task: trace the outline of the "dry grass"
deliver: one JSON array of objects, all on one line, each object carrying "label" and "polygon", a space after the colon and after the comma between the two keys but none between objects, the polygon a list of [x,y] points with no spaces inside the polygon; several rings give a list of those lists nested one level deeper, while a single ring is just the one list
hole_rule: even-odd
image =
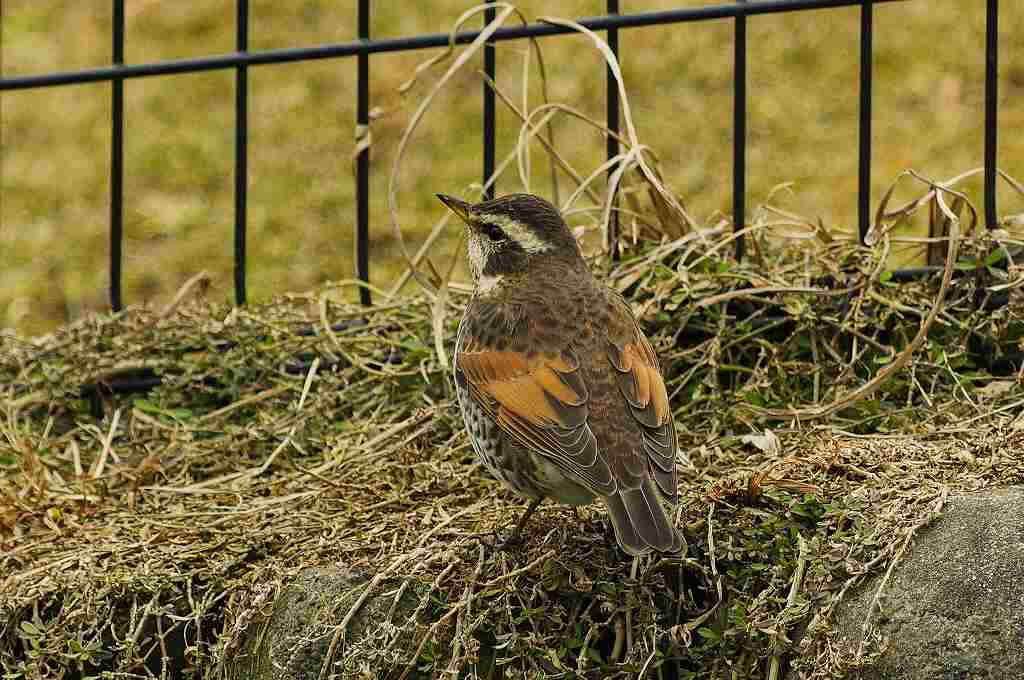
[{"label": "dry grass", "polygon": [[[914,533],[938,514],[948,493],[1024,482],[1024,461],[1014,454],[1024,443],[1024,284],[1019,239],[1009,232],[982,233],[975,228],[969,176],[940,184],[911,173],[879,192],[881,201],[870,247],[858,247],[848,233],[780,209],[776,197],[752,210],[748,261],[731,261],[728,221],[696,219],[661,186],[667,158],[649,136],[628,133],[620,190],[626,250],[617,264],[604,257],[597,234],[609,207],[603,187],[581,182],[578,218],[595,267],[629,299],[661,358],[680,436],[681,505],[675,518],[691,542],[686,559],[623,561],[595,507],[583,510],[580,525],[566,509],[548,505],[532,520],[524,548],[514,554],[491,550],[481,536],[505,527],[522,502],[485,477],[465,439],[445,362],[467,287],[443,280],[451,242],[443,238],[429,250],[442,275],[423,268],[423,293],[378,294],[373,308],[353,305],[353,283],[339,282],[238,310],[219,302],[218,271],[192,276],[168,305],[90,316],[33,341],[8,333],[0,360],[0,663],[10,678],[65,677],[96,671],[210,678],[238,651],[239,632],[263,617],[269,597],[305,568],[336,564],[375,577],[359,599],[414,597],[415,615],[378,622],[373,645],[350,646],[343,663],[397,676],[427,677],[441,669],[490,677],[643,675],[652,678],[773,677],[789,663],[814,679],[831,678],[870,660],[873,649],[847,650],[835,644],[829,612],[850,588],[893,565]],[[414,217],[421,184],[435,182],[411,147],[393,169],[396,235],[422,239],[430,223]],[[930,242],[943,276],[898,286],[888,267],[897,248],[929,246],[905,234],[916,222],[948,236]],[[585,164],[568,125],[559,121],[554,156],[582,179],[601,161]],[[416,101],[423,109],[479,84],[455,72],[433,100],[425,83]],[[528,170],[514,159],[508,167],[539,188],[550,180],[539,152]],[[422,141],[444,119],[432,108],[414,138]],[[340,640],[355,605],[325,623]],[[419,118],[402,116],[386,139],[399,143],[398,122],[410,136]],[[515,102],[516,79],[499,80],[503,101]],[[624,110],[642,131],[633,91]],[[805,623],[809,633],[796,645],[792,633]],[[435,78],[455,61],[433,68]]]},{"label": "dry grass", "polygon": [[[0,295],[0,324],[35,334],[104,306],[106,293],[109,86],[89,86],[3,94],[0,251],[6,253]],[[256,300],[284,290],[303,290],[329,279],[347,279],[352,273],[354,62],[331,61],[255,68],[251,74],[250,292]],[[201,268],[211,273],[213,295],[228,298],[231,279],[232,75],[218,73],[134,81],[127,86],[126,300],[162,303]],[[777,185],[793,181],[794,193],[775,196],[792,210],[847,229],[854,217],[857,9],[756,18],[750,25],[750,200],[763,202]],[[981,164],[983,16],[975,0],[913,1],[877,7],[875,197],[907,166],[939,178]],[[661,155],[661,171],[699,222],[713,224],[729,207],[731,143],[731,23],[713,22],[623,32],[624,78],[632,98],[634,120],[644,140]],[[407,158],[401,204],[408,235],[422,239],[442,211],[432,195],[439,190],[455,193],[479,180],[479,76],[468,69],[455,77],[414,139]],[[98,65],[109,60],[109,10],[66,0],[4,1],[2,55],[5,75]],[[387,227],[386,179],[400,131],[427,85],[400,96],[396,90],[426,53],[374,57],[372,102],[379,114],[373,125],[372,281],[385,289],[401,269],[401,258]],[[234,43],[231,4],[210,0],[174,4],[141,0],[129,4],[127,51],[130,62],[229,51]],[[312,0],[294,6],[263,0],[253,3],[253,49],[349,40],[354,34],[354,14],[343,4]],[[603,115],[603,65],[584,37],[543,41],[552,96],[600,119]],[[385,3],[375,6],[374,35],[394,36],[447,30],[466,4],[446,0],[429,4]],[[1007,132],[1024,127],[1024,111],[1017,104],[1024,79],[1024,62],[1008,48],[1003,52],[1001,164],[1012,174],[1023,175],[1021,137]],[[561,119],[556,126],[562,154],[576,167],[593,168],[602,160],[604,145],[600,133]],[[499,48],[499,82],[516,102],[525,46],[505,44]],[[520,3],[526,15],[584,16],[601,10],[592,3],[531,1]],[[514,147],[519,123],[508,109],[500,108],[499,157]],[[1002,21],[1004,44],[1024,31],[1024,11],[1005,2]],[[676,4],[667,2],[630,2],[625,9],[637,12]],[[1003,213],[1019,212],[1017,197],[1003,191]],[[518,182],[513,172],[500,178],[500,190],[513,190]],[[445,233],[436,248],[453,250],[456,237]],[[591,212],[574,217],[578,224],[596,224]],[[973,180],[965,189],[976,200],[978,184]],[[537,166],[539,187],[546,169]]]},{"label": "dry grass", "polygon": [[[936,280],[892,286],[880,265],[887,249],[810,241],[785,249],[757,228],[757,249],[747,265],[720,257],[728,241],[709,233],[706,245],[692,235],[628,248],[621,263],[594,262],[612,285],[628,294],[662,359],[680,435],[681,506],[677,518],[692,545],[687,560],[623,560],[596,507],[583,510],[581,526],[564,507],[543,506],[517,553],[496,552],[480,536],[507,527],[522,502],[485,477],[460,426],[449,377],[432,346],[437,305],[424,296],[403,297],[368,309],[346,302],[346,285],[286,296],[244,312],[188,294],[165,312],[143,309],[81,321],[37,342],[14,341],[0,368],[4,419],[0,429],[0,570],[3,574],[0,661],[11,677],[67,677],[75,669],[145,673],[142,658],[160,678],[160,658],[196,677],[214,677],[219,663],[235,654],[238,631],[264,616],[266,597],[305,568],[341,564],[393,584],[370,597],[418,597],[417,617],[379,623],[378,644],[350,648],[345,667],[424,677],[442,668],[493,677],[536,677],[570,670],[594,678],[612,672],[655,678],[719,678],[724,658],[737,678],[767,678],[773,668],[793,664],[812,678],[828,678],[869,661],[873,650],[836,647],[828,613],[850,588],[891,565],[912,535],[939,513],[947,493],[1024,482],[1021,362],[1024,309],[1020,266],[960,265],[941,304]],[[451,347],[463,293],[457,287],[445,305],[441,344]],[[986,260],[992,242],[968,237],[960,243],[963,263]],[[155,375],[162,383],[146,394],[109,393],[118,384]],[[842,404],[829,418],[774,416],[766,408],[806,411],[835,402]],[[885,367],[906,354],[907,366],[884,380]],[[324,624],[342,632],[348,609]],[[926,340],[916,353],[910,340],[923,326]],[[792,632],[805,624],[810,632],[795,646]],[[985,310],[985,300],[1001,296],[1002,307]],[[416,586],[395,594],[393,579]]]}]

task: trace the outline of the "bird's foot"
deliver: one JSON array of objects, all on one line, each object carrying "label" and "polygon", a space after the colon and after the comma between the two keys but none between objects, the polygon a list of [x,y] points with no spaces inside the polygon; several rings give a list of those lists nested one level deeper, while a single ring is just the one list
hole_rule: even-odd
[{"label": "bird's foot", "polygon": [[507,536],[500,540],[495,546],[498,551],[508,551],[521,546],[525,543],[523,536],[518,533],[514,533]]},{"label": "bird's foot", "polygon": [[478,535],[479,540],[485,545],[495,548],[500,551],[508,550],[523,544],[523,528],[526,522],[542,501],[544,498],[535,498],[530,504],[520,518],[510,535],[504,538],[495,530],[492,534],[484,535]]},{"label": "bird's foot", "polygon": [[499,551],[507,551],[520,546],[525,542],[521,534],[512,533],[507,536],[495,531],[493,532],[479,534],[475,537],[484,545]]}]

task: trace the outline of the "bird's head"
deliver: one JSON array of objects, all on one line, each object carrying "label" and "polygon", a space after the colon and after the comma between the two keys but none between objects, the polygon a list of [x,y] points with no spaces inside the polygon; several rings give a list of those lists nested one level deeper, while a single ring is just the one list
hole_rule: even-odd
[{"label": "bird's head", "polygon": [[497,277],[524,272],[538,261],[578,260],[580,253],[576,241],[557,209],[547,201],[531,194],[512,194],[476,204],[472,204],[444,194],[437,194],[438,198],[467,225],[469,262],[474,278]]}]

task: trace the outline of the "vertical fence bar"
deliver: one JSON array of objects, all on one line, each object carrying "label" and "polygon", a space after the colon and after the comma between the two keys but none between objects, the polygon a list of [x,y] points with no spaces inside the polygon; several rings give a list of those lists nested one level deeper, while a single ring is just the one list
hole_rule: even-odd
[{"label": "vertical fence bar", "polygon": [[996,227],[998,222],[996,194],[997,165],[998,115],[998,23],[999,13],[998,0],[987,0],[986,33],[986,61],[984,161],[985,165],[984,188],[985,215],[986,225],[990,228]]},{"label": "vertical fence bar", "polygon": [[[361,145],[356,162],[357,222],[356,245],[356,266],[358,278],[366,284],[369,280],[369,146],[363,144],[369,133],[369,55],[365,52],[360,52],[357,57],[357,143]],[[358,38],[362,41],[369,41],[369,18],[370,4],[369,0],[358,0]],[[363,305],[369,305],[371,301],[370,289],[360,286],[360,300]]]},{"label": "vertical fence bar", "polygon": [[870,225],[872,118],[873,35],[873,0],[862,0],[861,11],[860,42],[860,93],[859,126],[859,171],[858,194],[858,229],[860,242],[864,244]]},{"label": "vertical fence bar", "polygon": [[[487,185],[487,181],[491,178],[495,170],[496,136],[496,124],[495,93],[486,80],[483,84],[483,183],[484,189],[482,198],[486,201],[495,197],[495,184]],[[484,72],[492,81],[496,82],[496,51],[493,43],[489,42],[484,45]],[[491,23],[496,17],[496,9],[493,5],[484,10],[484,22],[485,26]]]},{"label": "vertical fence bar", "polygon": [[[607,136],[606,143],[606,156],[610,160],[619,154],[620,147],[617,135],[620,129],[620,103],[618,85],[611,67],[606,68],[606,123],[610,132]],[[619,224],[618,201],[617,197],[613,197],[608,227],[607,246],[614,261],[619,259],[618,237],[619,233]],[[618,28],[612,27],[607,30],[607,41],[610,49],[617,59],[619,54]],[[607,14],[619,14],[619,0],[607,0]],[[608,168],[609,181],[617,169],[617,164]]]},{"label": "vertical fence bar", "polygon": [[[240,306],[246,304],[246,246],[247,204],[247,153],[248,131],[248,83],[246,66],[237,66],[236,70],[235,133],[235,217],[234,240],[234,279],[236,304]],[[248,31],[249,15],[248,0],[236,0],[236,48],[238,52],[246,52],[248,48]]]},{"label": "vertical fence bar", "polygon": [[[112,310],[119,311],[123,308],[122,291],[123,200],[123,146],[124,112],[123,78],[116,77],[112,79],[111,120],[110,243],[110,300]],[[124,65],[124,45],[125,21],[124,0],[113,0],[112,35],[112,60],[115,65]]]},{"label": "vertical fence bar", "polygon": [[[745,225],[746,143],[747,129],[747,14],[740,14],[735,17],[734,54],[734,110],[733,133],[733,212],[734,231],[741,231]],[[745,236],[739,235],[735,242],[735,257],[740,261],[745,255]]]}]

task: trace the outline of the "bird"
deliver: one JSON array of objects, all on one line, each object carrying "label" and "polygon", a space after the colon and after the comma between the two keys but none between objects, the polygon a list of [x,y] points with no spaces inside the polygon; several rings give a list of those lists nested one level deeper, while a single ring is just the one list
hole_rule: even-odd
[{"label": "bird", "polygon": [[655,552],[677,554],[686,549],[685,539],[669,518],[662,503],[677,504],[676,430],[657,356],[625,300],[593,275],[575,238],[557,208],[537,195],[516,193],[473,204],[443,193],[436,197],[467,225],[468,264],[475,286],[459,325],[453,361],[456,395],[472,447],[492,475],[530,502],[511,535],[516,540],[531,514],[545,498],[575,507],[601,500],[606,507],[618,545],[631,557]]}]

